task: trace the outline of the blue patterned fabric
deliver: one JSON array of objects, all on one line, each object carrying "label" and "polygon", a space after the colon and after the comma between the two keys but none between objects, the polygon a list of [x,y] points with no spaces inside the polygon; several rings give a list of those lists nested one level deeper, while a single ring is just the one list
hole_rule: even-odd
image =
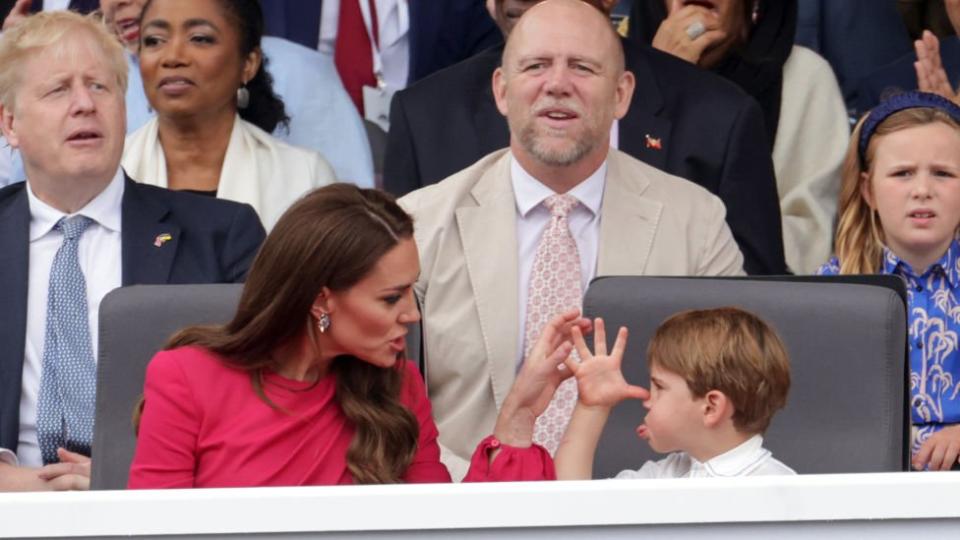
[{"label": "blue patterned fabric", "polygon": [[[957,298],[960,285],[960,244],[954,239],[944,255],[920,276],[911,266],[888,249],[884,249],[881,273],[900,276],[906,282],[908,299],[909,341],[911,406],[911,447],[914,454],[929,436],[950,424],[960,423],[960,353],[957,348],[960,334],[960,303]],[[839,261],[834,258],[818,270],[819,275],[839,275]]]},{"label": "blue patterned fabric", "polygon": [[93,432],[96,371],[88,322],[88,309],[85,279],[78,262],[78,245],[82,234],[93,221],[85,216],[63,217],[54,228],[62,232],[64,239],[54,258],[50,273],[41,381],[37,410],[37,430],[40,449],[45,464],[58,462],[56,448],[61,447],[89,456]]}]

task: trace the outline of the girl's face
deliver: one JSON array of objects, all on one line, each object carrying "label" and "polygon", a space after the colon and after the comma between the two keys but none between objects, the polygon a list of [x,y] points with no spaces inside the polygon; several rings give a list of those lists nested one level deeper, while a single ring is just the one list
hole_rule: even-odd
[{"label": "girl's face", "polygon": [[893,252],[912,266],[915,272],[922,273],[942,256],[949,246],[960,223],[960,131],[940,122],[905,129],[874,138],[874,157],[871,171],[864,173],[861,193],[868,205],[877,211],[887,245]]}]

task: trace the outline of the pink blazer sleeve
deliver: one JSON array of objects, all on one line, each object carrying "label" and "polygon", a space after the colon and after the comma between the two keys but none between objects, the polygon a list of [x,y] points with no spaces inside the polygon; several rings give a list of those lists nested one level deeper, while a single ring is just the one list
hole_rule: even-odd
[{"label": "pink blazer sleeve", "polygon": [[[554,463],[548,451],[541,446],[535,444],[527,448],[519,448],[503,445],[492,434],[480,442],[472,457],[470,466],[463,482],[532,481],[556,480],[556,475]],[[489,456],[491,452],[497,449],[501,451],[491,463]]]},{"label": "pink blazer sleeve", "polygon": [[136,449],[128,481],[128,488],[134,489],[173,488],[188,488],[194,486],[197,441],[200,423],[199,407],[183,370],[182,361],[189,361],[190,350],[179,349],[172,351],[162,351],[153,358],[147,368],[144,395],[145,401],[139,429]]}]

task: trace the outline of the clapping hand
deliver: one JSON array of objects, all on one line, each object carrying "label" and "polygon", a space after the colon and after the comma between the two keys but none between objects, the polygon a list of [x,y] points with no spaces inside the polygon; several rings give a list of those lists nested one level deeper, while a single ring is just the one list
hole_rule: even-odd
[{"label": "clapping hand", "polygon": [[693,5],[684,6],[682,0],[671,0],[667,17],[661,24],[652,42],[653,47],[683,59],[693,64],[698,64],[705,50],[715,44],[723,41],[727,38],[726,34],[720,27],[720,21],[717,13],[701,6]]},{"label": "clapping hand", "polygon": [[960,97],[951,84],[943,67],[940,52],[939,40],[933,33],[928,30],[923,33],[923,37],[915,42],[915,48],[917,56],[917,61],[914,65],[917,74],[918,90],[940,95],[960,105]]},{"label": "clapping hand", "polygon": [[621,370],[623,354],[626,346],[628,331],[624,326],[619,329],[613,348],[608,355],[607,350],[604,321],[600,318],[594,320],[594,345],[595,353],[591,353],[585,342],[583,335],[578,327],[573,327],[571,331],[574,345],[580,358],[579,364],[569,357],[565,362],[567,367],[575,376],[578,384],[578,399],[581,404],[588,407],[612,407],[625,399],[649,399],[649,392],[641,387],[628,384],[624,378]]}]

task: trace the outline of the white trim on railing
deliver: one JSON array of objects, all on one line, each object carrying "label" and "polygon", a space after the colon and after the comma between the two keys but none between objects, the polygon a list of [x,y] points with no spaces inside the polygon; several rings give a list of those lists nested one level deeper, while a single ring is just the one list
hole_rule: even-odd
[{"label": "white trim on railing", "polygon": [[936,520],[960,518],[960,473],[895,473],[877,474],[670,480],[608,480],[604,481],[439,485],[351,486],[324,487],[0,494],[0,537],[77,537],[349,531],[399,531],[631,525],[642,525],[921,519]]}]

